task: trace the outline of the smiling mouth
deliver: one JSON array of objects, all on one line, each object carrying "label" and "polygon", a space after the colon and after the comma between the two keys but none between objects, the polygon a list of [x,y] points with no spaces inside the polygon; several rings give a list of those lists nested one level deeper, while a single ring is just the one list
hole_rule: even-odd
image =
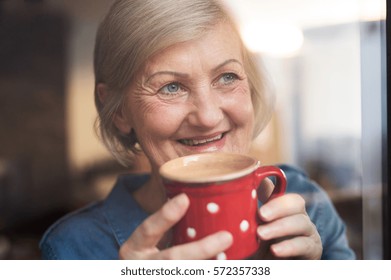
[{"label": "smiling mouth", "polygon": [[224,136],[225,134],[223,133],[216,136],[210,138],[200,139],[182,139],[178,140],[180,143],[188,146],[199,146],[203,145],[216,141],[221,140]]}]

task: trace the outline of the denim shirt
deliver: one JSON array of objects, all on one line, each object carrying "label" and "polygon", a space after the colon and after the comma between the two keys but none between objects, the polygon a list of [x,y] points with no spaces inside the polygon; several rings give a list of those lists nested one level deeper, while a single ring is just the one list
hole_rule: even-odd
[{"label": "denim shirt", "polygon": [[[52,225],[45,233],[40,243],[41,254],[43,259],[98,259],[102,260],[117,259],[120,246],[129,238],[132,233],[148,215],[133,198],[132,193],[143,185],[149,179],[149,175],[124,175],[120,176],[108,197],[103,201],[94,203],[65,216]],[[345,225],[339,216],[326,193],[318,186],[307,178],[302,171],[286,165],[280,165],[287,177],[287,192],[301,194],[306,201],[306,210],[311,220],[316,226],[321,238],[323,247],[322,259],[355,259],[355,254],[349,247],[346,235]]]}]

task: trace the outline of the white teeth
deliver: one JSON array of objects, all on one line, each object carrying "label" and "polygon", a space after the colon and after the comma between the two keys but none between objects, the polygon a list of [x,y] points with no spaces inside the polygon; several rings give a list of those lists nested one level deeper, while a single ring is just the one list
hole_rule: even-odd
[{"label": "white teeth", "polygon": [[200,145],[211,142],[218,140],[220,140],[223,136],[223,134],[221,134],[217,136],[212,138],[206,139],[195,140],[189,139],[183,139],[178,141],[181,142],[181,143],[189,146],[193,146]]}]

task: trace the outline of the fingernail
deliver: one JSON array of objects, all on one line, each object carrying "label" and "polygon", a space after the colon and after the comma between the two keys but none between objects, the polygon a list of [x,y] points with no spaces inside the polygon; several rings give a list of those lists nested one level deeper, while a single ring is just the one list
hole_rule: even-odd
[{"label": "fingernail", "polygon": [[223,231],[218,233],[218,238],[221,242],[226,243],[231,243],[233,239],[233,238],[232,234],[226,231]]},{"label": "fingernail", "polygon": [[175,199],[175,202],[181,205],[187,204],[188,200],[189,200],[186,194],[182,193],[173,198],[174,201]]},{"label": "fingernail", "polygon": [[269,228],[265,227],[261,227],[257,229],[258,234],[262,239],[266,239],[270,236],[270,232],[271,232]]},{"label": "fingernail", "polygon": [[271,209],[268,206],[264,205],[266,206],[262,206],[260,209],[260,211],[261,217],[267,219],[265,220],[269,220],[271,218],[272,214],[272,213]]},{"label": "fingernail", "polygon": [[271,249],[275,255],[279,255],[279,254],[283,253],[284,249],[284,246],[279,245],[275,245],[275,244],[271,246]]}]

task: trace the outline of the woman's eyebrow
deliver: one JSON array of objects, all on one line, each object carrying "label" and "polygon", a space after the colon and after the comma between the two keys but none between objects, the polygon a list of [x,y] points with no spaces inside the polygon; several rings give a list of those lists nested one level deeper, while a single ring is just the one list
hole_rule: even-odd
[{"label": "woman's eyebrow", "polygon": [[[161,75],[170,75],[176,77],[185,78],[189,77],[189,74],[173,71],[159,71],[152,74],[146,79],[145,83],[147,83],[156,76]],[[212,71],[216,71],[228,64],[233,63],[239,64],[242,68],[243,67],[242,63],[239,60],[235,59],[229,59],[225,61],[213,68]]]},{"label": "woman's eyebrow", "polygon": [[229,59],[225,61],[217,66],[213,68],[213,71],[216,71],[228,64],[232,63],[236,63],[240,65],[242,67],[243,67],[242,63],[239,60],[235,59]]},{"label": "woman's eyebrow", "polygon": [[190,75],[183,73],[172,71],[159,71],[152,74],[146,79],[146,83],[147,83],[156,76],[161,75],[170,75],[175,77],[186,78]]}]

